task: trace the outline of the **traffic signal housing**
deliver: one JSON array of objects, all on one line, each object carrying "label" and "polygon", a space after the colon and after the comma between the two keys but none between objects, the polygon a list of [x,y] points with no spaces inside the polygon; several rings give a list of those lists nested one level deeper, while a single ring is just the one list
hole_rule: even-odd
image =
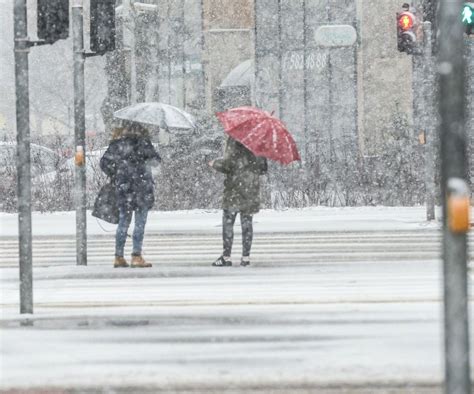
[{"label": "traffic signal housing", "polygon": [[397,31],[398,49],[400,52],[404,52],[408,54],[413,54],[415,51],[417,43],[417,35],[415,29],[418,23],[416,17],[412,12],[408,11],[404,11],[397,14]]},{"label": "traffic signal housing", "polygon": [[69,0],[37,0],[37,32],[38,38],[43,40],[47,43],[51,44],[59,40],[68,38],[69,34]]},{"label": "traffic signal housing", "polygon": [[90,12],[91,16],[90,21],[90,48],[92,52],[103,54],[109,51],[113,51],[115,48],[115,37],[116,33],[115,24],[115,0],[91,0],[90,5]]},{"label": "traffic signal housing", "polygon": [[469,35],[474,34],[474,2],[464,2],[461,14],[461,18],[462,23],[466,26],[466,34]]}]

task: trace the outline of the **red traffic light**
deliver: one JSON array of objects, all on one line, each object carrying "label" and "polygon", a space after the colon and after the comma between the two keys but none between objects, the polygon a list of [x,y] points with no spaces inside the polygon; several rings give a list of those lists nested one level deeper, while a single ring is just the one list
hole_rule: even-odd
[{"label": "red traffic light", "polygon": [[398,24],[400,28],[404,31],[406,31],[412,29],[414,25],[415,21],[415,16],[410,12],[405,11],[399,14],[398,20]]}]

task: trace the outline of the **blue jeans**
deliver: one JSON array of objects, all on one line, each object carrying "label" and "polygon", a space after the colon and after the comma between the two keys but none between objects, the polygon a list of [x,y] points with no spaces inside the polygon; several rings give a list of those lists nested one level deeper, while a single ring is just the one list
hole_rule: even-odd
[{"label": "blue jeans", "polygon": [[[119,221],[116,233],[116,245],[115,256],[124,256],[124,248],[127,236],[127,232],[131,222],[133,212],[125,209],[120,209],[119,216]],[[145,227],[147,219],[148,209],[146,208],[139,208],[135,210],[135,224],[133,234],[133,250],[132,254],[137,255],[141,255]]]}]

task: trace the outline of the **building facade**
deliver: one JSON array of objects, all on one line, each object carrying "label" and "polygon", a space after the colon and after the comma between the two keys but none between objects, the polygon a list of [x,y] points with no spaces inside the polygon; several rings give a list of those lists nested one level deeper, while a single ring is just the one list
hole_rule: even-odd
[{"label": "building facade", "polygon": [[[252,103],[275,111],[286,121],[301,143],[318,145],[313,137],[318,134],[319,148],[333,138],[350,138],[361,154],[369,156],[377,155],[389,133],[400,118],[413,125],[412,57],[397,51],[396,22],[395,16],[401,5],[400,0],[244,0],[236,2],[229,0],[145,0],[141,2],[153,6],[142,10],[131,3],[129,9],[132,33],[131,59],[122,59],[123,68],[132,80],[128,101],[160,101],[174,105],[195,113],[202,111],[212,114],[219,106],[219,88],[233,70],[250,61],[247,72],[254,75],[244,79],[249,86]],[[347,24],[353,26],[357,34],[357,40],[351,48],[322,48],[314,45],[314,31],[324,24]]]}]

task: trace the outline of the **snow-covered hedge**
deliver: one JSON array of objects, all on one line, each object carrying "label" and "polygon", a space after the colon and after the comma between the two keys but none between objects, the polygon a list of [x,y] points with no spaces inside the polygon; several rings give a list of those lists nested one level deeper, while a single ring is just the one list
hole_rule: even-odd
[{"label": "snow-covered hedge", "polygon": [[[303,166],[297,163],[285,167],[271,162],[269,173],[264,179],[263,196],[264,208],[281,208],[316,206],[398,205],[407,206],[424,203],[424,165],[423,148],[405,121],[397,121],[384,139],[384,145],[377,156],[365,157],[359,154],[356,149],[340,141],[332,141],[331,149],[307,152]],[[222,194],[223,176],[210,169],[206,163],[222,154],[223,132],[212,121],[202,122],[199,134],[178,138],[175,143],[159,149],[164,161],[156,173],[156,197],[155,210],[165,210],[204,208],[219,208]],[[63,162],[54,175],[38,181],[33,186],[33,208],[40,211],[61,211],[74,209],[73,196],[73,168]],[[4,177],[0,183],[1,211],[11,212],[16,210],[16,175],[13,169],[9,177]],[[98,167],[99,155],[89,158],[87,186],[89,208],[93,204],[96,194],[105,179]],[[64,141],[59,139],[48,147],[58,151],[64,146]],[[106,144],[106,137],[92,147],[98,153]]]}]

